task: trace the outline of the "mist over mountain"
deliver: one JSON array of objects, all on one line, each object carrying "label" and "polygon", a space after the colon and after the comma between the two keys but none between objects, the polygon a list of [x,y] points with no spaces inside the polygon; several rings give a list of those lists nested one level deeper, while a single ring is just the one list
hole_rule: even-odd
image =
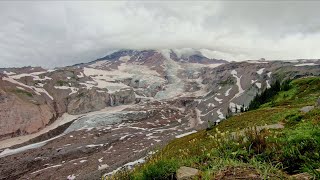
[{"label": "mist over mountain", "polygon": [[50,68],[70,65],[101,57],[108,53],[123,49],[147,50],[152,49],[179,49],[183,48],[208,49],[214,58],[232,61],[241,61],[249,59],[258,59],[263,58],[276,60],[301,59],[315,59],[320,57],[319,50],[320,45],[319,20],[319,1],[289,1],[271,2],[265,1],[261,2],[247,1],[219,1],[211,2],[207,1],[193,2],[189,1],[163,2],[130,2],[125,1],[117,2],[66,2],[60,1],[52,2],[1,2],[0,13],[0,35],[1,39],[0,46],[0,67],[40,66]]}]

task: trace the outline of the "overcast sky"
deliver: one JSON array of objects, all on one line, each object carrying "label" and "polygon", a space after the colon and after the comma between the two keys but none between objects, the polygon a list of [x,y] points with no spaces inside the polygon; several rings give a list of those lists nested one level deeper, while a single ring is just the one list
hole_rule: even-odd
[{"label": "overcast sky", "polygon": [[86,62],[105,55],[109,52],[118,49],[149,49],[182,48],[208,49],[218,56],[233,60],[258,59],[262,57],[272,59],[320,58],[320,2],[314,1],[305,2],[287,1],[276,2],[272,1],[262,1],[258,2],[250,1],[199,2],[183,1],[148,2],[144,1],[138,2],[121,2],[103,1],[94,2],[82,1],[78,2],[74,1],[41,2],[37,1],[6,2],[0,1],[0,67],[32,65],[40,65],[46,67],[51,67],[69,65],[80,62]]}]

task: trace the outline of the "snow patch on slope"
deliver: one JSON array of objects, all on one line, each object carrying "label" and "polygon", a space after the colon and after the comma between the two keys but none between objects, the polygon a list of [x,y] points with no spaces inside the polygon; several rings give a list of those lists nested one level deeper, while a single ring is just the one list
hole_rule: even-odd
[{"label": "snow patch on slope", "polygon": [[4,71],[3,73],[9,76],[12,75],[17,74],[14,72],[10,72]]},{"label": "snow patch on slope", "polygon": [[261,75],[263,72],[265,68],[262,68],[258,70],[257,73],[257,74]]},{"label": "snow patch on slope", "polygon": [[235,104],[237,103],[230,102],[229,106],[232,112],[236,112],[236,109],[239,110],[241,109],[241,105]]},{"label": "snow patch on slope", "polygon": [[236,83],[238,87],[238,93],[236,94],[235,95],[231,100],[238,97],[243,93],[244,93],[244,91],[241,86],[241,77],[243,76],[238,77],[237,75],[237,71],[236,70],[232,70],[231,73],[233,76],[234,77],[236,78],[237,82]]},{"label": "snow patch on slope", "polygon": [[257,82],[258,83],[255,83],[258,88],[261,89],[262,84]]},{"label": "snow patch on slope", "polygon": [[221,119],[225,119],[225,118],[222,112],[221,113],[221,109],[218,109],[217,112],[219,118]]},{"label": "snow patch on slope", "polygon": [[295,65],[293,65],[297,67],[306,66],[313,66],[318,65],[320,64],[310,63],[304,63]]},{"label": "snow patch on slope", "polygon": [[268,77],[271,78],[272,71],[271,73],[271,71],[267,73]]},{"label": "snow patch on slope", "polygon": [[230,90],[231,92],[232,87],[230,88],[225,92],[225,96],[229,96]]},{"label": "snow patch on slope", "polygon": [[267,88],[271,88],[271,86],[268,79],[267,81],[266,79],[266,82]]},{"label": "snow patch on slope", "polygon": [[37,95],[41,95],[41,93],[47,94],[46,95],[52,100],[54,99],[45,89],[32,86],[29,86],[17,81],[10,77],[4,77],[1,79],[9,82],[10,82],[14,84],[16,84],[23,87],[33,90]]},{"label": "snow patch on slope", "polygon": [[194,130],[193,131],[182,134],[175,136],[177,138],[185,137],[186,136],[197,132],[198,131]]},{"label": "snow patch on slope", "polygon": [[220,103],[221,103],[222,99],[220,99],[216,97],[213,98]]},{"label": "snow patch on slope", "polygon": [[70,90],[72,91],[68,94],[70,95],[78,92],[79,89],[75,87],[61,86],[54,86],[54,88],[59,89],[66,90]]}]

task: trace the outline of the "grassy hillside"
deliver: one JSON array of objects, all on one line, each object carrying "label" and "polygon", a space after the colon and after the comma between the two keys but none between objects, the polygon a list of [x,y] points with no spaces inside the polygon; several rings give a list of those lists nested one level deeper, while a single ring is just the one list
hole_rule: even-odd
[{"label": "grassy hillside", "polygon": [[[300,112],[300,109],[305,106],[314,105],[316,101],[320,96],[320,77],[310,77],[292,81],[287,91],[281,91],[268,102],[262,105],[258,109],[242,113],[229,118],[223,121],[211,130],[205,130],[179,139],[175,139],[154,155],[144,164],[137,167],[132,171],[123,170],[114,175],[112,179],[174,179],[174,174],[179,167],[183,166],[187,166],[199,169],[202,173],[195,179],[235,179],[239,178],[246,179],[291,179],[293,174],[307,172],[315,178],[320,178],[319,172],[315,171],[320,167],[320,108],[316,108],[307,113]],[[272,125],[281,129],[266,129],[267,125]]]}]

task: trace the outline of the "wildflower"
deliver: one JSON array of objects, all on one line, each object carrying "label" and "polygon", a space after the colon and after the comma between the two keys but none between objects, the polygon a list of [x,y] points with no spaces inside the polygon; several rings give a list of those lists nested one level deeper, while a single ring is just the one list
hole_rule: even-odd
[{"label": "wildflower", "polygon": [[243,139],[244,144],[245,143],[249,140],[245,137]]}]

